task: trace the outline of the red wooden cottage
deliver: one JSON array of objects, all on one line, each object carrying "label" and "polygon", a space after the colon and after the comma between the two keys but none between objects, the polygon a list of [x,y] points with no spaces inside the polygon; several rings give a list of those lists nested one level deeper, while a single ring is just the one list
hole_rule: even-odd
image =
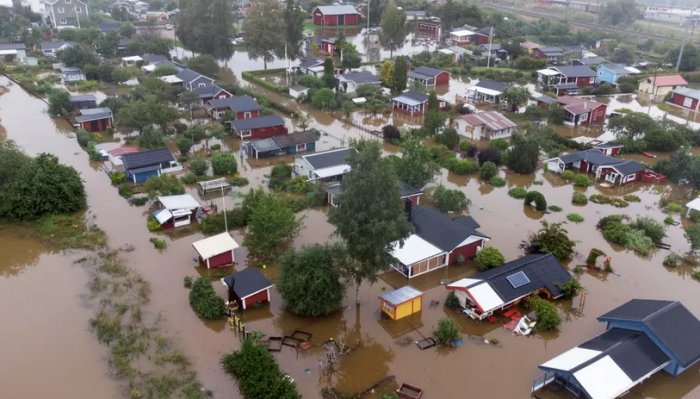
[{"label": "red wooden cottage", "polygon": [[259,117],[261,107],[253,98],[245,94],[244,96],[230,97],[218,99],[212,99],[208,101],[205,107],[214,119],[219,120],[224,114],[229,113],[235,114],[235,119],[242,119],[255,118]]},{"label": "red wooden cottage", "polygon": [[77,115],[74,118],[77,125],[81,128],[91,132],[101,132],[112,126],[113,122],[113,115],[110,108],[103,107],[101,108],[90,108],[79,110]]},{"label": "red wooden cottage", "polygon": [[312,12],[312,20],[315,26],[332,26],[355,25],[359,25],[361,16],[355,7],[351,5],[330,5],[326,6],[317,6]]},{"label": "red wooden cottage", "polygon": [[[423,194],[424,193],[422,189],[418,189],[402,181],[399,181],[399,190],[401,199],[404,205],[408,200],[412,205],[420,205],[420,199]],[[337,198],[342,192],[342,188],[340,184],[336,184],[328,187],[327,189],[328,197],[328,204],[332,206],[337,206]]]},{"label": "red wooden cottage", "polygon": [[615,156],[619,155],[623,146],[622,144],[605,143],[603,144],[598,144],[592,145],[592,148],[600,151],[604,154],[610,156]]},{"label": "red wooden cottage", "polygon": [[221,280],[228,290],[228,301],[229,305],[236,303],[240,309],[245,310],[259,303],[270,303],[270,290],[273,285],[262,274],[256,267],[249,267],[239,272],[229,275]]},{"label": "red wooden cottage", "polygon": [[671,102],[676,105],[693,111],[698,111],[700,107],[700,90],[697,90],[684,87],[680,87],[675,89],[672,93]]},{"label": "red wooden cottage", "polygon": [[231,265],[235,262],[234,250],[239,247],[238,243],[234,240],[228,232],[224,232],[192,243],[194,249],[198,254],[199,265],[209,268],[216,267],[221,267]]},{"label": "red wooden cottage", "polygon": [[448,84],[450,80],[450,76],[449,72],[443,70],[424,66],[422,66],[408,72],[408,86],[412,86],[415,84],[428,88],[444,84]]},{"label": "red wooden cottage", "polygon": [[545,59],[550,64],[555,64],[560,63],[563,58],[563,49],[560,47],[545,47],[537,46],[539,47],[534,47],[528,50],[532,58]]},{"label": "red wooden cottage", "polygon": [[256,118],[241,119],[228,122],[233,133],[243,139],[256,139],[282,135],[286,135],[288,131],[283,119],[277,115],[269,115]]},{"label": "red wooden cottage", "polygon": [[437,210],[420,206],[414,206],[409,201],[405,205],[407,216],[414,229],[414,233],[404,240],[403,246],[396,242],[390,254],[395,260],[392,267],[409,279],[425,273],[456,263],[461,260],[474,258],[479,250],[490,238],[477,230],[479,224],[470,216],[461,216],[453,218]]},{"label": "red wooden cottage", "polygon": [[543,87],[552,86],[572,85],[575,88],[579,88],[593,85],[597,75],[595,71],[589,67],[584,65],[571,65],[567,66],[555,66],[545,69],[537,71],[538,75],[538,81]]},{"label": "red wooden cottage", "polygon": [[400,94],[399,96],[392,98],[392,108],[399,112],[414,115],[422,115],[425,111],[428,100],[428,95],[413,90],[409,90]]},{"label": "red wooden cottage", "polygon": [[562,96],[557,99],[559,104],[567,113],[566,123],[576,126],[581,125],[601,124],[605,121],[607,105],[595,101],[569,96]]},{"label": "red wooden cottage", "polygon": [[599,149],[592,149],[563,155],[546,160],[547,170],[557,173],[561,173],[565,170],[571,170],[594,175],[597,181],[603,181],[615,185],[622,185],[634,182],[640,182],[661,184],[665,181],[666,177],[648,169],[636,161],[626,160],[609,156]]}]

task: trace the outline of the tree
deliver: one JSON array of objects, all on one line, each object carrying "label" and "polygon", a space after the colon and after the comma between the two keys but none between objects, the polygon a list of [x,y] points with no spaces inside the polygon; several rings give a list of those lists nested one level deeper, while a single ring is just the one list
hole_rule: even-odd
[{"label": "tree", "polygon": [[656,121],[645,113],[637,112],[631,112],[617,118],[611,118],[608,122],[608,127],[615,135],[618,139],[634,140],[643,137],[648,128],[656,125]]},{"label": "tree", "polygon": [[393,51],[399,48],[403,45],[407,34],[406,19],[406,15],[403,11],[398,9],[394,0],[389,0],[385,9],[381,16],[380,27],[380,41],[382,45],[390,50],[390,57],[393,57]]},{"label": "tree", "polygon": [[162,174],[164,175],[150,177],[144,184],[143,191],[147,193],[149,198],[154,198],[159,195],[178,195],[186,193],[183,183],[176,176],[169,174]]},{"label": "tree", "polygon": [[620,45],[615,49],[611,58],[611,62],[620,63],[628,65],[632,65],[634,62],[636,57],[635,54],[636,46],[628,45]]},{"label": "tree", "polygon": [[[684,50],[679,67],[679,71],[688,72],[693,71],[700,67],[700,50],[695,46],[691,44],[687,44]],[[680,50],[680,47],[676,47],[669,52],[666,58],[668,60],[666,61],[676,66]]]},{"label": "tree", "polygon": [[526,103],[530,97],[530,93],[528,89],[523,87],[517,87],[513,86],[508,88],[503,92],[502,96],[504,100],[509,104],[512,112],[517,112],[518,108]]},{"label": "tree", "polygon": [[639,11],[634,0],[617,0],[605,3],[599,15],[600,23],[607,25],[631,25],[639,16]]},{"label": "tree", "polygon": [[205,54],[190,58],[187,62],[187,67],[204,75],[211,76],[215,75],[219,70],[219,66],[216,61],[212,56]]},{"label": "tree", "polygon": [[342,268],[346,258],[345,251],[341,244],[308,246],[301,250],[288,253],[280,263],[281,271],[277,286],[286,308],[297,315],[317,317],[328,315],[340,309],[346,288],[342,281]]},{"label": "tree", "polygon": [[454,149],[458,147],[460,140],[459,134],[457,133],[456,129],[452,128],[446,128],[440,133],[436,135],[435,140],[438,144],[445,145],[447,148]]},{"label": "tree", "polygon": [[247,14],[243,24],[243,30],[248,51],[249,58],[255,60],[262,58],[264,65],[264,69],[267,69],[267,63],[273,60],[275,52],[279,50],[281,44],[285,41],[284,37],[283,25],[283,20],[279,2],[274,0],[263,0],[253,3]]},{"label": "tree", "polygon": [[487,147],[489,148],[481,149],[477,154],[477,159],[480,165],[490,162],[496,165],[500,165],[502,161],[502,156],[501,152],[498,148],[492,147]]},{"label": "tree", "polygon": [[400,92],[406,89],[407,85],[408,72],[408,68],[406,60],[404,56],[398,56],[395,60],[393,78],[393,88],[395,92]]},{"label": "tree", "polygon": [[216,152],[212,157],[211,163],[214,175],[231,175],[236,173],[237,169],[237,163],[233,154],[220,152]]},{"label": "tree", "polygon": [[539,158],[539,147],[536,141],[528,139],[526,137],[518,135],[513,135],[512,138],[513,146],[508,153],[507,162],[509,168],[517,173],[526,174],[534,172],[537,166]]},{"label": "tree", "polygon": [[76,66],[82,68],[84,68],[89,65],[99,65],[99,61],[97,55],[92,48],[81,44],[76,44],[58,52],[57,57],[60,60],[68,66]]},{"label": "tree", "polygon": [[154,97],[150,97],[145,100],[138,100],[130,102],[117,113],[117,120],[121,126],[138,130],[143,131],[145,127],[155,124],[159,125],[165,131],[167,123],[174,121],[180,116],[178,110],[163,102]]},{"label": "tree", "polygon": [[448,317],[446,317],[439,320],[437,329],[434,331],[434,335],[438,343],[443,346],[452,347],[455,345],[455,341],[459,339],[460,335],[459,328],[456,322]]},{"label": "tree", "polygon": [[440,113],[439,108],[439,104],[435,92],[431,91],[429,95],[423,122],[423,128],[427,134],[431,136],[435,135],[445,122],[446,119],[444,115]]},{"label": "tree", "polygon": [[481,165],[480,170],[480,175],[481,179],[487,181],[496,176],[497,176],[498,172],[498,168],[496,164],[492,162],[486,162]]},{"label": "tree", "polygon": [[196,176],[204,176],[206,173],[209,167],[206,160],[200,157],[195,157],[190,159],[188,163],[188,170]]},{"label": "tree", "polygon": [[552,330],[556,329],[561,323],[561,319],[555,306],[544,299],[537,297],[533,297],[526,299],[527,306],[535,311],[537,318],[537,322],[536,329],[541,331]]},{"label": "tree", "polygon": [[335,109],[337,106],[335,99],[335,95],[331,89],[327,88],[323,88],[318,90],[313,94],[312,99],[312,105],[316,108],[323,110],[328,110]]},{"label": "tree", "polygon": [[49,102],[49,106],[48,111],[50,115],[55,117],[62,116],[68,116],[72,109],[70,102],[70,93],[64,90],[54,90],[49,94],[48,98]]},{"label": "tree", "polygon": [[550,223],[546,221],[541,221],[542,226],[537,233],[531,233],[527,241],[523,241],[520,246],[527,253],[542,253],[551,254],[561,261],[565,260],[571,257],[574,251],[575,242],[569,239],[567,230],[563,228],[561,223]]},{"label": "tree", "polygon": [[191,139],[185,137],[181,137],[177,142],[177,146],[179,150],[181,155],[188,155],[190,151],[193,144]]},{"label": "tree", "polygon": [[223,299],[215,292],[211,282],[208,278],[200,277],[193,283],[189,296],[189,301],[196,314],[203,319],[214,320],[223,318],[226,313],[226,307]]},{"label": "tree", "polygon": [[148,149],[155,149],[165,147],[165,138],[163,133],[160,129],[156,129],[151,125],[145,127],[138,137],[138,143],[140,147]]},{"label": "tree", "polygon": [[302,46],[304,39],[304,25],[307,15],[294,0],[287,0],[284,11],[282,12],[283,32],[284,39],[282,44],[278,50],[277,54],[279,58],[284,58],[285,54],[289,59],[294,60],[298,58],[302,55]]},{"label": "tree", "polygon": [[106,58],[111,58],[115,56],[119,48],[120,36],[118,32],[109,32],[101,36],[100,36],[97,42],[97,50],[99,54]]},{"label": "tree", "polygon": [[443,212],[460,212],[466,209],[470,205],[470,201],[462,191],[455,189],[446,189],[443,185],[439,185],[434,191],[432,196],[432,200],[436,208]]},{"label": "tree", "polygon": [[[384,140],[392,142],[393,141],[401,141],[401,133],[399,129],[393,125],[385,125],[382,129],[382,135]],[[399,172],[397,170],[397,175],[398,173],[400,178],[401,177]]]},{"label": "tree", "polygon": [[336,227],[336,232],[345,240],[349,255],[352,261],[347,264],[346,273],[356,283],[356,300],[359,305],[359,291],[361,283],[365,280],[372,282],[376,281],[378,273],[387,269],[392,261],[390,251],[397,245],[403,245],[403,240],[410,234],[399,193],[399,184],[395,172],[387,160],[382,158],[380,143],[361,141],[353,143],[354,150],[348,159],[351,170],[341,183],[342,191],[337,200],[337,205],[329,210],[329,222]]},{"label": "tree", "polygon": [[691,249],[694,251],[700,250],[700,224],[695,224],[685,228],[684,231],[684,236],[688,241],[691,245]]},{"label": "tree", "polygon": [[324,72],[322,78],[325,87],[332,89],[336,87],[336,80],[334,72],[335,72],[335,67],[332,59],[329,57],[324,60]]},{"label": "tree", "polygon": [[394,63],[390,60],[385,60],[382,64],[379,75],[380,79],[385,86],[393,90],[394,84]]},{"label": "tree", "polygon": [[262,196],[252,208],[248,227],[248,231],[243,244],[248,248],[252,257],[260,261],[277,261],[280,255],[287,250],[299,232],[300,222],[296,219],[293,211],[287,202],[275,194],[267,194]]},{"label": "tree", "polygon": [[233,40],[235,33],[233,26],[233,17],[230,2],[223,0],[211,0],[207,1],[191,0],[180,0],[176,34],[185,47],[195,52],[210,55],[216,59],[223,60],[229,59],[234,51]]},{"label": "tree", "polygon": [[527,193],[524,198],[524,202],[525,206],[532,206],[533,202],[535,205],[535,209],[539,211],[543,212],[547,210],[547,203],[545,198],[540,192],[532,190]]},{"label": "tree", "polygon": [[437,172],[438,167],[432,159],[430,152],[427,146],[414,136],[409,136],[403,143],[402,149],[403,151],[402,156],[396,163],[396,172],[400,180],[416,188],[421,188],[431,181]]},{"label": "tree", "polygon": [[288,182],[291,178],[292,172],[292,166],[285,164],[276,164],[272,169],[269,177],[268,186],[271,190],[285,190]]},{"label": "tree", "polygon": [[483,271],[496,267],[501,266],[505,263],[505,259],[501,252],[497,248],[491,247],[486,247],[481,249],[477,255],[475,261],[479,269]]}]

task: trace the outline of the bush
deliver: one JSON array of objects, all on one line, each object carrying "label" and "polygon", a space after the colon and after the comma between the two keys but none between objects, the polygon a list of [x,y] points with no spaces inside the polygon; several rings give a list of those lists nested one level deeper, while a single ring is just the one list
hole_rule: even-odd
[{"label": "bush", "polygon": [[578,205],[585,205],[588,203],[588,199],[585,194],[578,192],[574,192],[572,196],[572,203]]},{"label": "bush", "polygon": [[524,199],[527,195],[528,191],[524,188],[520,187],[515,187],[517,188],[510,189],[508,192],[509,196],[516,199]]},{"label": "bush", "polygon": [[546,221],[541,221],[542,227],[535,233],[531,233],[526,241],[523,241],[520,246],[527,253],[547,253],[551,254],[558,259],[562,261],[571,257],[574,251],[575,243],[568,236],[568,232],[563,228],[561,223],[550,223]]},{"label": "bush", "polygon": [[159,238],[153,237],[152,236],[149,240],[154,246],[157,249],[165,249],[167,246],[167,244],[165,240]]},{"label": "bush", "polygon": [[143,186],[143,191],[148,194],[149,198],[153,198],[158,195],[177,195],[185,193],[184,185],[182,183],[176,176],[168,174],[162,174],[164,175],[150,177]]},{"label": "bush", "polygon": [[118,189],[118,191],[119,195],[123,197],[128,199],[129,198],[133,195],[133,192],[129,183],[124,182],[124,183],[119,184]]},{"label": "bush", "polygon": [[700,249],[700,224],[695,224],[684,229],[684,235],[685,237],[691,245],[691,250],[696,250]]},{"label": "bush", "polygon": [[676,223],[675,219],[671,216],[669,215],[664,219],[664,223],[667,224],[671,225],[675,225]]},{"label": "bush", "polygon": [[623,199],[628,202],[641,202],[640,196],[639,198],[638,196],[631,194],[623,196]]},{"label": "bush", "polygon": [[198,157],[193,157],[188,163],[188,167],[190,172],[196,176],[205,176],[209,168],[206,160],[202,158]]},{"label": "bush", "polygon": [[431,157],[436,163],[440,165],[449,169],[449,161],[456,160],[454,152],[448,148],[443,145],[438,145],[431,146],[429,150]]},{"label": "bush", "polygon": [[231,185],[238,187],[243,187],[249,184],[249,182],[247,178],[239,176],[236,176],[230,180]]},{"label": "bush", "polygon": [[671,268],[675,268],[678,266],[679,262],[679,257],[676,253],[671,253],[664,258],[663,262],[663,266]]},{"label": "bush", "polygon": [[663,238],[666,237],[665,230],[665,226],[661,223],[649,217],[640,217],[630,224],[630,228],[643,231],[645,235],[651,239],[655,243],[660,243]]},{"label": "bush", "polygon": [[531,206],[534,201],[535,205],[535,209],[543,212],[547,210],[547,203],[545,198],[540,192],[536,191],[531,191],[527,193],[527,194],[524,200],[525,206]]},{"label": "bush", "polygon": [[292,166],[285,164],[280,164],[273,166],[270,176],[269,175],[268,188],[274,190],[278,190],[282,191],[286,189],[287,183],[291,178],[292,170]]},{"label": "bush", "polygon": [[237,163],[233,154],[227,153],[218,152],[213,155],[211,161],[213,172],[216,175],[231,175],[236,173],[237,169]]},{"label": "bush", "polygon": [[497,176],[495,176],[489,180],[489,184],[495,187],[502,187],[506,185],[506,181],[504,178]]},{"label": "bush", "polygon": [[497,165],[501,164],[503,159],[502,152],[498,149],[494,147],[491,147],[479,150],[477,154],[476,154],[479,164],[482,165],[487,162],[491,162]]},{"label": "bush", "polygon": [[460,151],[464,152],[468,152],[469,151],[471,147],[471,143],[468,141],[463,141],[459,143],[459,147]]},{"label": "bush", "polygon": [[449,347],[453,347],[455,344],[454,342],[460,338],[459,328],[456,322],[450,318],[446,317],[439,320],[437,329],[433,332],[438,343],[441,345]]},{"label": "bush", "polygon": [[556,205],[549,205],[547,209],[551,212],[561,212],[563,209],[560,207]]},{"label": "bush", "polygon": [[493,247],[486,247],[480,250],[475,259],[477,265],[480,270],[487,270],[496,267],[501,266],[505,263],[505,259],[501,252],[497,249]]},{"label": "bush", "polygon": [[487,181],[491,179],[497,175],[498,173],[498,168],[496,164],[492,162],[486,162],[481,165],[480,172],[480,176],[482,180],[486,180]]},{"label": "bush", "polygon": [[455,129],[451,128],[447,128],[442,132],[436,135],[435,140],[438,144],[441,144],[445,146],[450,149],[454,149],[459,145],[460,139],[459,135]]},{"label": "bush", "polygon": [[461,307],[459,300],[454,292],[455,291],[450,290],[445,301],[445,306],[450,309],[457,309]]},{"label": "bush", "polygon": [[454,189],[448,189],[441,185],[434,190],[432,197],[433,202],[437,209],[443,212],[460,212],[467,208],[470,202],[462,191]]},{"label": "bush", "polygon": [[187,185],[191,185],[195,184],[198,180],[197,175],[196,177],[194,173],[187,173],[187,174],[181,177],[180,179],[182,183]]},{"label": "bush", "polygon": [[566,170],[561,173],[561,177],[566,180],[569,181],[573,180],[575,176],[576,176],[574,172],[570,170]]},{"label": "bush", "polygon": [[580,223],[584,221],[585,220],[584,217],[579,214],[575,213],[569,213],[571,214],[567,214],[567,219],[572,222],[575,223]]},{"label": "bush", "polygon": [[112,186],[117,186],[122,183],[125,182],[125,177],[126,177],[124,172],[119,172],[113,171],[115,172],[110,172],[109,175],[111,182]]},{"label": "bush", "polygon": [[468,174],[473,173],[479,170],[479,165],[475,162],[470,160],[458,159],[453,157],[447,161],[447,169],[459,175],[464,175]]},{"label": "bush", "polygon": [[226,221],[223,213],[218,213],[204,218],[199,225],[201,232],[206,235],[214,235],[225,231],[225,222],[228,222],[229,228],[239,228],[247,226],[247,211],[242,207],[234,208],[226,211]]},{"label": "bush", "polygon": [[397,128],[393,125],[385,125],[382,129],[383,136],[384,140],[389,141],[400,141],[401,139],[401,134],[398,128]]},{"label": "bush", "polygon": [[582,174],[579,174],[575,176],[573,180],[574,186],[585,187],[591,186],[593,183],[590,178],[586,175]]},{"label": "bush", "polygon": [[90,139],[90,133],[84,129],[78,129],[76,132],[76,137],[78,142],[81,147],[85,148],[87,145]]},{"label": "bush", "polygon": [[601,204],[608,204],[619,208],[628,207],[629,203],[621,199],[607,196],[600,194],[594,194],[589,197],[589,200],[594,203]]},{"label": "bush", "polygon": [[132,197],[130,200],[131,204],[137,206],[141,206],[145,205],[148,201],[148,198],[144,196],[141,196],[137,197]]},{"label": "bush", "polygon": [[555,306],[551,303],[539,297],[532,297],[527,299],[527,306],[535,311],[537,318],[537,322],[536,329],[540,331],[553,330],[557,328],[561,323],[561,319]]},{"label": "bush", "polygon": [[193,144],[193,143],[191,139],[186,137],[181,137],[177,142],[177,146],[179,150],[181,155],[188,155],[190,151]]},{"label": "bush", "polygon": [[667,206],[667,210],[672,213],[679,213],[683,211],[683,207],[682,205],[675,202],[669,202]]},{"label": "bush", "polygon": [[205,319],[214,320],[224,317],[226,313],[226,306],[224,300],[216,294],[210,280],[201,276],[195,281],[189,294],[189,301],[196,314],[201,318]]},{"label": "bush", "polygon": [[147,229],[151,232],[155,232],[161,230],[161,225],[159,221],[153,216],[152,215],[147,218]]},{"label": "bush", "polygon": [[183,285],[184,287],[189,289],[192,288],[193,282],[193,277],[189,276],[185,276],[183,279]]}]

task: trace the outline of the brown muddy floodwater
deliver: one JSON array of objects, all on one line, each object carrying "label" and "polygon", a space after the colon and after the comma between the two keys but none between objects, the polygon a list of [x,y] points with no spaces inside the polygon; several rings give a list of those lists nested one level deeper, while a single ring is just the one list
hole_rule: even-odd
[{"label": "brown muddy floodwater", "polygon": [[[424,388],[426,398],[527,398],[539,364],[604,330],[594,318],[632,298],[680,299],[695,315],[700,316],[700,284],[690,277],[688,268],[667,269],[660,265],[667,251],[658,250],[646,259],[605,242],[594,226],[600,217],[612,213],[650,216],[660,221],[665,217],[658,205],[661,195],[653,186],[636,185],[603,191],[612,195],[635,193],[643,200],[621,210],[605,205],[572,206],[570,201],[574,188],[553,175],[540,171],[534,176],[507,175],[508,187],[492,188],[473,177],[455,176],[445,172],[435,180],[464,191],[473,203],[470,212],[481,225],[481,231],[493,238],[490,244],[500,249],[509,260],[522,255],[517,245],[539,226],[539,221],[565,222],[567,213],[576,212],[585,217],[583,224],[566,224],[580,254],[568,267],[580,264],[593,246],[610,253],[616,274],[585,273],[578,277],[588,294],[558,304],[565,321],[558,332],[530,337],[515,337],[500,324],[476,323],[443,308],[446,292],[440,284],[476,273],[473,264],[447,268],[413,279],[410,283],[425,293],[423,312],[400,322],[381,321],[377,295],[409,283],[394,272],[385,273],[376,284],[361,286],[359,308],[354,305],[354,290],[350,286],[342,311],[323,319],[297,317],[282,310],[279,294],[273,290],[272,304],[244,313],[246,328],[280,336],[300,328],[313,334],[311,350],[297,352],[287,346],[275,355],[285,373],[293,376],[304,398],[317,398],[319,390],[329,384],[346,393],[357,393],[392,374],[397,384],[404,382]],[[218,398],[240,397],[234,382],[219,369],[220,355],[238,347],[238,338],[223,322],[203,323],[191,311],[182,282],[184,276],[202,274],[214,278],[217,273],[194,269],[192,242],[202,237],[194,228],[162,235],[169,245],[162,253],[151,246],[142,208],[132,207],[118,195],[103,172],[93,169],[74,139],[67,137],[65,123],[52,121],[45,112],[46,105],[14,85],[0,99],[0,117],[9,137],[30,153],[51,152],[80,171],[88,189],[89,212],[108,235],[111,247],[134,246],[134,251],[124,254],[125,261],[149,282],[153,291],[148,311],[164,316],[160,325],[192,361],[202,383]],[[87,330],[90,311],[80,304],[86,277],[70,255],[45,254],[42,248],[0,237],[3,247],[0,270],[14,270],[0,275],[0,302],[5,320],[2,353],[10,353],[11,362],[3,361],[0,372],[3,397],[58,397],[119,396],[103,361],[105,352]],[[676,379],[659,373],[625,397],[632,398],[680,399],[700,397],[700,367],[695,366]],[[420,349],[409,342],[430,334],[440,318],[447,316],[457,319],[466,342],[454,350]],[[294,247],[335,240],[333,229],[327,222],[325,208],[303,211],[304,228]],[[331,338],[342,340],[355,349],[341,361],[340,372],[330,378],[321,377],[318,365],[321,344]],[[563,207],[562,212],[541,215],[506,194],[514,186],[542,191],[549,203]],[[672,226],[665,240],[676,252],[689,250],[681,226]],[[263,183],[271,165],[245,165],[240,170],[255,184]],[[663,194],[684,203],[691,195],[685,187],[662,187]],[[333,146],[343,127],[332,128],[324,146]],[[278,273],[274,266],[262,271],[273,279]],[[397,388],[395,383],[382,386],[377,393]],[[53,382],[42,388],[33,382],[43,380]],[[244,233],[234,230],[235,240],[242,241]],[[483,338],[498,341],[498,345],[483,344]],[[236,258],[245,259],[245,249],[239,250]],[[223,297],[225,289],[217,282],[216,289]],[[588,195],[599,191],[599,187],[585,189]],[[91,395],[81,394],[78,389],[90,390]]]}]

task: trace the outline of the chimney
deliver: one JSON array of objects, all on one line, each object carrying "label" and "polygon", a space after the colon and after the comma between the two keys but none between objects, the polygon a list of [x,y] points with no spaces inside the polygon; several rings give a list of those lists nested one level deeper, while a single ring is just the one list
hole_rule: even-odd
[{"label": "chimney", "polygon": [[411,202],[410,198],[405,198],[404,201],[404,210],[406,214],[407,220],[410,222],[412,219],[412,200]]}]

